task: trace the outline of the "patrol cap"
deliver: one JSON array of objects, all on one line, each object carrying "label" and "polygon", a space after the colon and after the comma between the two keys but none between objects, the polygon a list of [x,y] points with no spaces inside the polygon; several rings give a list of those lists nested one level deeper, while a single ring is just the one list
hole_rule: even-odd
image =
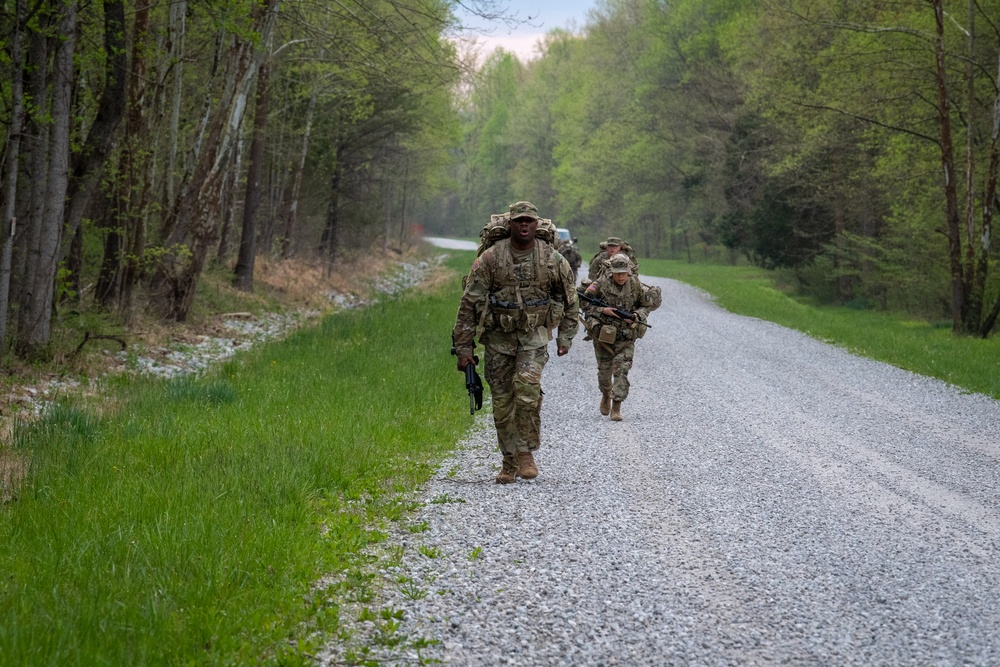
[{"label": "patrol cap", "polygon": [[627,256],[621,253],[618,253],[611,257],[609,262],[612,273],[628,273],[630,270],[630,261]]},{"label": "patrol cap", "polygon": [[620,246],[624,245],[622,239],[618,237],[612,236],[607,238],[606,245],[613,245]]},{"label": "patrol cap", "polygon": [[510,219],[528,218],[535,220],[539,219],[537,208],[529,202],[525,201],[520,201],[510,205]]}]

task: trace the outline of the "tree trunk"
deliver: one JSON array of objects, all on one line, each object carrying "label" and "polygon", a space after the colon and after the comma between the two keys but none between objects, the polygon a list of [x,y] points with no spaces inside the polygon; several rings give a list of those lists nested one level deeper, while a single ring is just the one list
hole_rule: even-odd
[{"label": "tree trunk", "polygon": [[[264,55],[263,50],[257,52],[252,41],[238,38],[231,47],[227,60],[227,81],[222,97],[192,179],[186,186],[174,216],[174,224],[166,244],[168,251],[161,260],[155,280],[160,314],[182,322],[188,315],[209,246],[217,237],[218,200],[225,166],[237,131],[243,121],[247,98],[260,62]],[[280,0],[268,0],[266,6],[256,10],[252,29],[262,35],[263,44],[269,44]],[[190,248],[178,253],[170,249],[185,248],[189,232],[192,238]]]},{"label": "tree trunk", "polygon": [[263,172],[270,97],[269,79],[270,67],[269,54],[261,64],[257,84],[256,108],[251,141],[244,207],[242,231],[238,257],[234,272],[233,284],[238,289],[245,291],[253,291],[253,275],[256,252],[256,246],[258,219],[261,197],[261,176]]},{"label": "tree trunk", "polygon": [[24,24],[25,11],[24,0],[15,0],[15,18],[10,43],[11,70],[13,74],[11,85],[11,99],[12,107],[10,113],[11,123],[4,151],[5,159],[3,174],[4,187],[1,195],[3,203],[3,214],[0,220],[0,361],[4,357],[6,350],[13,240],[16,229],[16,220],[17,182],[19,167],[21,134],[23,129],[23,82],[22,67],[24,44]]},{"label": "tree trunk", "polygon": [[[993,120],[986,185],[984,189],[983,200],[981,248],[976,280],[984,294],[989,265],[989,260],[991,245],[992,221],[994,209],[997,203],[997,192],[998,170],[1000,170],[1000,53],[998,53],[997,72],[997,93],[994,100]],[[980,326],[978,333],[983,339],[990,335],[1000,314],[1000,295],[998,295],[994,305]]]},{"label": "tree trunk", "polygon": [[952,292],[951,304],[953,327],[954,333],[966,333],[964,329],[964,316],[966,308],[966,291],[963,276],[961,256],[961,241],[960,218],[958,210],[954,154],[950,122],[950,106],[947,89],[944,37],[944,23],[945,19],[942,0],[932,0],[936,23],[935,52],[935,70],[938,98],[938,120],[940,136],[940,147],[946,203],[946,220],[949,251]]},{"label": "tree trunk", "polygon": [[61,253],[61,258],[65,259],[69,252],[69,240],[74,239],[83,217],[98,183],[106,159],[111,149],[125,104],[127,76],[124,3],[120,0],[104,0],[104,42],[106,57],[104,86],[95,120],[89,131],[83,149],[74,156],[65,217],[65,230]]},{"label": "tree trunk", "polygon": [[[106,261],[120,265],[121,276],[118,282],[118,311],[127,322],[132,321],[134,295],[139,279],[142,258],[145,252],[146,226],[146,204],[151,186],[149,157],[139,149],[144,137],[148,135],[144,113],[147,106],[146,90],[147,54],[150,40],[149,25],[149,4],[140,2],[136,7],[132,42],[131,73],[128,85],[125,137],[119,167],[122,179],[115,197],[111,201],[111,227],[121,230],[121,244],[127,252],[121,257],[105,257]],[[114,252],[119,248],[112,242],[110,251]]]},{"label": "tree trunk", "polygon": [[186,20],[187,0],[176,0],[170,4],[169,26],[168,31],[170,65],[172,69],[173,85],[171,97],[171,107],[169,131],[169,145],[165,173],[165,200],[169,207],[176,199],[175,189],[180,120],[180,112],[183,84],[184,44],[186,32]]},{"label": "tree trunk", "polygon": [[39,257],[39,243],[45,194],[45,175],[47,168],[47,148],[50,125],[43,121],[49,102],[49,68],[48,64],[49,42],[45,34],[50,17],[42,15],[39,30],[30,32],[27,68],[29,79],[29,95],[32,101],[32,109],[29,126],[24,136],[26,155],[26,171],[33,176],[30,180],[28,199],[20,226],[18,268],[13,274],[16,284],[18,309],[17,328],[18,348],[28,329],[36,273],[41,265]]},{"label": "tree trunk", "polygon": [[221,195],[221,225],[218,248],[216,252],[216,259],[219,264],[223,263],[230,254],[232,247],[233,221],[238,205],[236,194],[241,170],[243,147],[243,137],[242,130],[231,152],[230,165],[228,169]]},{"label": "tree trunk", "polygon": [[330,183],[331,191],[330,201],[327,212],[326,221],[320,242],[320,253],[323,258],[327,273],[331,271],[334,266],[338,244],[339,224],[339,204],[341,172],[342,168],[340,160],[342,150],[338,148],[337,155],[337,160]]},{"label": "tree trunk", "polygon": [[117,187],[111,187],[103,192],[95,219],[104,220],[107,227],[106,235],[104,241],[104,248],[99,277],[95,289],[95,300],[101,309],[109,309],[119,294],[121,273],[123,236],[122,231],[115,220],[109,220],[108,216],[112,210],[121,210],[123,206],[117,202],[112,205],[112,199],[120,199],[121,195]]},{"label": "tree trunk", "polygon": [[300,194],[310,139],[311,130],[317,97],[317,89],[314,88],[309,104],[301,151],[291,186],[291,191],[287,199],[282,235],[280,256],[284,259],[289,257],[292,251],[293,245],[292,241],[296,222]]},{"label": "tree trunk", "polygon": [[966,230],[966,251],[964,281],[966,289],[963,330],[968,333],[977,331],[981,322],[984,296],[975,279],[976,264],[974,172],[975,168],[974,115],[973,110],[976,104],[975,91],[975,0],[968,0],[968,22],[967,33],[968,57],[965,66],[967,110],[966,115],[967,154],[966,159],[966,200],[965,204]]},{"label": "tree trunk", "polygon": [[78,5],[74,2],[60,6],[59,41],[55,53],[53,65],[54,74],[51,110],[52,128],[50,137],[45,202],[39,233],[39,251],[25,326],[20,335],[19,348],[29,356],[39,356],[46,352],[50,341],[52,305],[68,182],[73,69],[73,55],[76,37]]}]

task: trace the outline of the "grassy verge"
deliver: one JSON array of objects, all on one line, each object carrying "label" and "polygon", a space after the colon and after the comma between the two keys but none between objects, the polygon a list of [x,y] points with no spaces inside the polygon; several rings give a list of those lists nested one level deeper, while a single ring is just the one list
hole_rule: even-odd
[{"label": "grassy verge", "polygon": [[791,297],[776,288],[772,274],[760,268],[689,264],[677,261],[642,259],[641,270],[646,274],[672,278],[698,287],[713,295],[721,306],[732,312],[764,319],[801,331],[819,339],[844,347],[854,353],[882,361],[913,372],[937,378],[968,390],[1000,398],[1000,339],[956,338],[949,328],[909,319],[904,316],[838,307],[818,307]]},{"label": "grassy verge", "polygon": [[[307,664],[311,653],[337,630],[341,601],[366,597],[366,578],[355,566],[359,548],[384,538],[378,526],[406,512],[405,492],[422,482],[470,424],[460,379],[448,354],[449,334],[457,304],[458,270],[433,290],[326,318],[320,326],[241,355],[208,376],[170,381],[119,379],[98,406],[66,403],[15,435],[15,455],[31,462],[16,499],[0,507],[0,656],[4,665]],[[344,574],[327,590],[314,590],[318,578],[333,571]],[[452,267],[467,269],[464,254]]]}]

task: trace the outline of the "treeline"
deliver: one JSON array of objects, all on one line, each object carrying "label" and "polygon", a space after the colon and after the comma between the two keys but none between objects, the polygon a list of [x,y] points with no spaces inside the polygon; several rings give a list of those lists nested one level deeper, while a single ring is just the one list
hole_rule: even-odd
[{"label": "treeline", "polygon": [[623,236],[647,256],[677,258],[724,257],[727,251],[742,254],[758,265],[788,270],[804,290],[825,302],[910,312],[932,320],[949,319],[956,333],[986,336],[994,328],[1000,305],[992,222],[997,206],[998,135],[1000,131],[1000,0],[604,0],[594,8],[581,35],[550,32],[543,56],[525,65],[502,51],[492,55],[465,99],[462,159],[455,174],[463,190],[441,201],[437,229],[469,234],[508,200],[530,199],[547,215],[592,241],[610,233]]},{"label": "treeline", "polygon": [[[344,0],[312,3],[287,0],[232,0],[227,2],[102,0],[1,0],[0,5],[0,116],[3,132],[0,244],[0,339],[3,349],[29,358],[47,354],[59,310],[98,309],[128,321],[141,306],[167,319],[185,320],[204,267],[216,260],[234,266],[234,284],[252,290],[254,258],[259,254],[321,258],[332,266],[342,248],[399,243],[413,201],[439,188],[459,129],[451,95],[461,72],[449,34],[457,24],[447,0]],[[471,3],[489,9],[491,1]]]}]

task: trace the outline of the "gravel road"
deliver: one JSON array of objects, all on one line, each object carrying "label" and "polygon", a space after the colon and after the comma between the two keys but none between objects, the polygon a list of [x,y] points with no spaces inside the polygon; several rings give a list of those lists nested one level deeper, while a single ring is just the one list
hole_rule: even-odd
[{"label": "gravel road", "polygon": [[[492,483],[500,460],[488,409],[479,414],[477,425],[422,493],[423,506],[379,550],[384,589],[370,607],[403,611],[394,647],[384,622],[357,621],[353,639],[326,647],[320,663],[341,663],[350,648],[388,665],[430,660],[461,665],[999,665],[1000,650],[1000,403],[838,349],[771,323],[727,313],[688,285],[650,277],[664,289],[664,306],[650,317],[653,328],[637,344],[631,392],[619,424],[599,415],[595,357],[581,333],[567,357],[552,355],[544,376],[543,442],[537,480],[504,486]],[[456,372],[456,411],[467,406]]]}]

